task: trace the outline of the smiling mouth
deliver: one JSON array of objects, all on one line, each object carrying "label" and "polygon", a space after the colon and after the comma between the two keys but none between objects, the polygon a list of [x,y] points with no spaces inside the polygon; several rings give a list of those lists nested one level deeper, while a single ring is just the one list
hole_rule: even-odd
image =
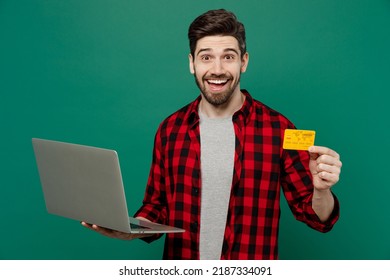
[{"label": "smiling mouth", "polygon": [[218,79],[212,80],[210,79],[206,81],[210,84],[214,84],[219,85],[226,84],[228,80],[226,79],[220,79],[216,80]]},{"label": "smiling mouth", "polygon": [[215,91],[221,91],[227,83],[228,83],[229,79],[207,79],[206,81],[210,88],[210,90]]}]

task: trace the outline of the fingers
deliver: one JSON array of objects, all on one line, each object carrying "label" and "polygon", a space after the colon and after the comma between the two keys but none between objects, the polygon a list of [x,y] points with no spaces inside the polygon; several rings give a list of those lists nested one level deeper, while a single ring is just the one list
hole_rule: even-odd
[{"label": "fingers", "polygon": [[326,147],[316,146],[312,146],[309,148],[309,152],[312,160],[316,160],[316,161],[318,165],[323,164],[331,165],[340,168],[342,167],[342,163],[340,160],[340,156],[338,153],[331,149]]},{"label": "fingers", "polygon": [[338,153],[331,149],[327,147],[319,146],[312,146],[310,147],[309,148],[309,153],[315,155],[327,155],[334,158],[339,159],[340,159],[340,157]]},{"label": "fingers", "polygon": [[87,228],[88,228],[92,229],[92,225],[87,223],[83,221],[81,223],[82,227],[83,226]]},{"label": "fingers", "polygon": [[93,224],[89,224],[85,222],[81,222],[82,225],[103,235],[108,237],[122,239],[126,240],[130,240],[134,238],[135,237],[131,234],[110,229],[98,226],[98,225]]},{"label": "fingers", "polygon": [[318,170],[333,172],[337,172],[336,171],[340,172],[340,168],[342,167],[342,163],[339,159],[329,156],[325,155],[321,155],[314,161],[316,161]]},{"label": "fingers", "polygon": [[314,184],[316,188],[321,189],[325,189],[329,188],[338,182],[341,171],[342,163],[340,160],[340,155],[332,149],[325,147],[317,146],[313,146],[309,148],[309,151],[311,159],[310,164],[310,169],[312,173],[315,177]]},{"label": "fingers", "polygon": [[333,173],[325,171],[319,171],[321,172],[317,173],[320,179],[322,179],[321,183],[325,184],[323,185],[329,188],[330,187],[337,183],[339,180],[339,173]]},{"label": "fingers", "polygon": [[142,238],[151,236],[154,234],[135,234],[122,232],[110,229],[93,224],[89,224],[85,222],[81,222],[81,223],[84,227],[88,228],[105,236],[118,239],[126,240],[130,240],[138,238]]},{"label": "fingers", "polygon": [[81,222],[81,224],[85,227],[93,230],[99,232],[105,232],[107,230],[109,230],[102,227],[100,227],[94,224],[90,224],[85,222]]},{"label": "fingers", "polygon": [[325,172],[335,174],[340,174],[340,170],[339,166],[334,165],[330,164],[322,163],[318,163],[316,169],[317,173]]}]

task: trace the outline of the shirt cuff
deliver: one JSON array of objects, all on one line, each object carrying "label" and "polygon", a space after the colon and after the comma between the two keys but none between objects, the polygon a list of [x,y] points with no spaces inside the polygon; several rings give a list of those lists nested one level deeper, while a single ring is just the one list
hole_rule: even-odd
[{"label": "shirt cuff", "polygon": [[332,193],[334,200],[334,207],[332,212],[329,217],[326,221],[321,221],[311,206],[311,205],[306,213],[308,221],[308,225],[313,228],[321,232],[325,233],[330,231],[338,220],[340,215],[340,207],[339,202],[336,196]]}]

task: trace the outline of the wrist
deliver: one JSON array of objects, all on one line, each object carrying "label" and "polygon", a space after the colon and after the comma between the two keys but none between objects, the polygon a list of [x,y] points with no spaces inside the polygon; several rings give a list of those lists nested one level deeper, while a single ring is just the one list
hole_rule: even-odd
[{"label": "wrist", "polygon": [[313,196],[313,198],[318,199],[322,199],[323,197],[332,196],[332,193],[330,188],[326,189],[318,189],[314,187]]}]

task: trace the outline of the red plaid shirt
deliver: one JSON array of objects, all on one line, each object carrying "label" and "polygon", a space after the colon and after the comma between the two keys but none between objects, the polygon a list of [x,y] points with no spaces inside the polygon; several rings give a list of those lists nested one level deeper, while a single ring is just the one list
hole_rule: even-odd
[{"label": "red plaid shirt", "polygon": [[[246,99],[241,109],[232,116],[236,138],[235,156],[232,186],[222,250],[221,259],[278,259],[278,233],[280,214],[280,185],[290,208],[296,219],[319,231],[324,232],[331,230],[339,215],[339,204],[335,197],[335,209],[326,223],[321,222],[311,207],[313,187],[311,174],[308,167],[309,159],[308,153],[304,151],[288,151],[281,148],[285,128],[295,128],[293,124],[282,115],[254,99],[244,90]],[[195,101],[170,116],[162,122],[156,134],[152,165],[143,204],[136,214],[156,222],[184,228],[184,233],[167,234],[164,252],[164,259],[199,259],[199,247],[201,196],[200,140],[198,106],[201,99],[199,96]],[[159,238],[160,234],[144,240],[149,242]]]}]

